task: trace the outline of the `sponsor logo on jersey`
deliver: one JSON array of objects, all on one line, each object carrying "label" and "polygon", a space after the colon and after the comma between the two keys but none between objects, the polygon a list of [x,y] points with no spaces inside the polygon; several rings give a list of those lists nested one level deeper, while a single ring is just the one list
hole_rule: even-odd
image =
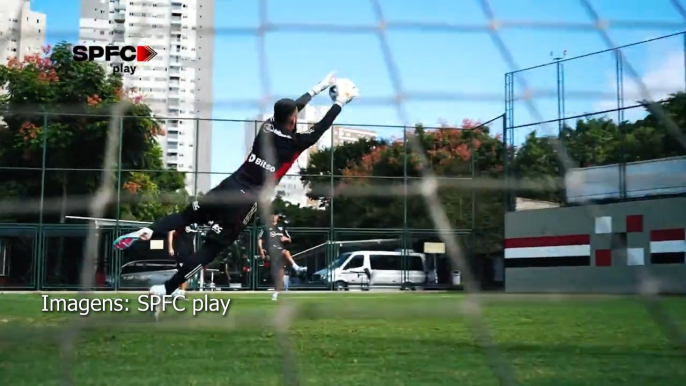
[{"label": "sponsor logo on jersey", "polygon": [[264,132],[269,132],[283,138],[287,138],[292,139],[291,135],[285,134],[281,131],[281,130],[274,127],[273,124],[269,123],[266,122],[263,127]]},{"label": "sponsor logo on jersey", "polygon": [[217,234],[220,234],[223,230],[224,229],[217,224],[213,224],[215,225],[212,225],[211,230]]},{"label": "sponsor logo on jersey", "polygon": [[264,160],[258,157],[253,153],[251,153],[248,158],[248,163],[253,163],[262,168],[270,172],[275,172],[275,167]]}]

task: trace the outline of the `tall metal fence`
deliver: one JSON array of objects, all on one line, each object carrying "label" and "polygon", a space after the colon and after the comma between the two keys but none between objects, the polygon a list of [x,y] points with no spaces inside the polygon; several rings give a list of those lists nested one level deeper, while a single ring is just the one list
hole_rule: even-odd
[{"label": "tall metal fence", "polygon": [[[0,289],[77,289],[89,228],[98,228],[97,287],[104,290],[140,289],[174,271],[167,235],[158,235],[155,239],[120,253],[111,249],[113,239],[184,206],[194,200],[193,192],[206,193],[206,185],[214,186],[232,172],[225,163],[200,161],[214,141],[225,141],[211,150],[235,152],[236,166],[245,158],[260,121],[213,121],[213,140],[203,140],[201,120],[159,119],[159,128],[146,117],[127,116],[117,119],[105,116],[48,113],[6,114],[7,131],[15,141],[0,144]],[[454,268],[444,252],[427,249],[426,243],[439,242],[445,232],[458,236],[467,256],[487,284],[498,285],[491,257],[501,253],[504,209],[503,172],[504,146],[499,136],[503,129],[503,116],[481,124],[475,123],[463,128],[354,125],[336,126],[300,158],[278,186],[272,211],[284,215],[294,241],[287,247],[300,265],[308,268],[306,275],[291,275],[291,288],[333,289],[338,285],[322,269],[331,268],[339,257],[350,251],[398,251],[399,280],[381,284],[393,287],[444,287],[454,285]],[[212,265],[202,279],[219,287],[239,289],[269,288],[273,283],[267,261],[258,258],[257,239],[264,222],[258,218],[245,231],[242,237]],[[420,176],[418,153],[407,145],[411,138],[419,140],[436,176],[437,190],[453,229],[436,229],[423,198],[428,182]],[[117,182],[102,219],[88,218],[92,204],[99,198],[96,188],[108,176]],[[115,165],[103,167],[107,136],[114,132],[120,136]],[[185,141],[193,144],[192,152],[169,152]],[[365,287],[369,280],[359,276],[348,283]],[[413,256],[414,252],[425,253],[422,269]],[[168,149],[162,158],[157,140]],[[409,278],[419,270],[425,277]]]},{"label": "tall metal fence", "polygon": [[[538,190],[513,194],[572,205],[642,198],[648,196],[683,194],[686,189],[684,154],[684,136],[682,124],[686,112],[681,106],[686,85],[686,32],[681,32],[575,57],[566,57],[566,52],[561,54],[552,62],[507,73],[505,77],[505,121],[504,141],[518,156],[512,155],[509,175],[521,183],[522,179],[539,181]],[[553,95],[535,90],[553,90]],[[658,61],[647,59],[662,58]]]},{"label": "tall metal fence", "polygon": [[[551,52],[551,56],[556,56],[552,62],[505,73],[505,103],[507,139],[510,146],[522,142],[521,133],[541,125],[546,125],[547,135],[555,135],[566,124],[580,118],[602,114],[621,122],[627,120],[627,110],[639,109],[641,100],[661,101],[671,93],[686,90],[686,31],[573,57],[566,57],[566,52],[559,55]],[[651,49],[662,50],[672,55],[669,71],[669,83],[662,79],[644,79],[650,68],[646,67],[646,60],[657,53],[645,51]],[[655,73],[666,69],[654,68]]]}]

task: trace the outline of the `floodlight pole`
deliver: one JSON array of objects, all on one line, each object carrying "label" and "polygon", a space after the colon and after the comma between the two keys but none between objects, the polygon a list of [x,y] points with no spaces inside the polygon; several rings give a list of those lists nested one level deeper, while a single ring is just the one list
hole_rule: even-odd
[{"label": "floodlight pole", "polygon": [[616,92],[617,102],[617,125],[621,125],[624,120],[624,97],[623,74],[623,56],[621,50],[617,49],[615,50],[616,64],[616,78],[617,88]]},{"label": "floodlight pole", "polygon": [[558,137],[559,137],[564,126],[565,108],[565,101],[564,78],[564,66],[563,62],[567,52],[565,49],[562,54],[562,55],[555,57],[551,51],[551,55],[556,63],[557,75],[557,91],[558,113]]}]

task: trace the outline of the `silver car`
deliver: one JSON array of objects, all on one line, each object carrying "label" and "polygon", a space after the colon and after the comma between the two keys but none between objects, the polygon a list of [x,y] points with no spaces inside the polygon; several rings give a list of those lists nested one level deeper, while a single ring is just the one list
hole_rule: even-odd
[{"label": "silver car", "polygon": [[[175,260],[154,260],[138,260],[127,263],[121,267],[120,280],[120,287],[147,288],[156,284],[162,284],[174,275],[177,270]],[[111,276],[108,280],[111,285]]]}]

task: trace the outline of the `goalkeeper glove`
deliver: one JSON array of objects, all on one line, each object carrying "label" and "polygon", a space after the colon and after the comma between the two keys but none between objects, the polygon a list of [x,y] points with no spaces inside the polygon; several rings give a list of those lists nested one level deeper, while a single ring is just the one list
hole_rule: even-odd
[{"label": "goalkeeper glove", "polygon": [[339,79],[335,82],[336,84],[337,92],[336,103],[342,106],[348,103],[354,99],[354,98],[359,96],[359,91],[354,83],[348,79]]},{"label": "goalkeeper glove", "polygon": [[330,73],[325,77],[316,85],[311,89],[309,93],[313,96],[317,95],[331,86],[336,82],[336,72],[334,71]]}]

